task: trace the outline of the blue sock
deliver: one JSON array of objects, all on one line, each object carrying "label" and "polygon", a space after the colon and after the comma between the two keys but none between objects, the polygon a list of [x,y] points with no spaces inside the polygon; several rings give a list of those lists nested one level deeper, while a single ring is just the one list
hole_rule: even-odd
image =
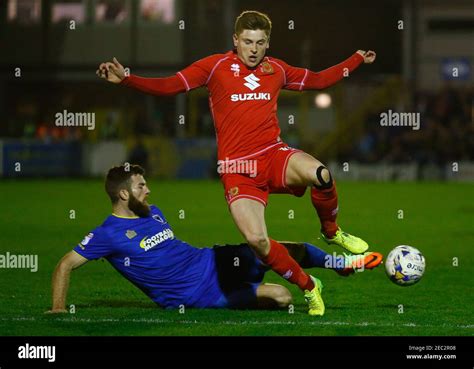
[{"label": "blue sock", "polygon": [[311,268],[315,267],[340,270],[344,269],[344,256],[335,256],[327,253],[323,250],[309,243],[304,243],[306,251],[305,255],[299,264],[303,268]]}]

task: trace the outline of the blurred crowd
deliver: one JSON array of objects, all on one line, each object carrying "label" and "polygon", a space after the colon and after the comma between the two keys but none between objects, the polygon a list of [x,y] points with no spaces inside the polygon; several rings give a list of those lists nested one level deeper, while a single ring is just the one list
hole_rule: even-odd
[{"label": "blurred crowd", "polygon": [[[38,139],[45,143],[81,141],[85,141],[90,140],[91,134],[86,127],[67,126],[69,127],[58,126],[50,119],[42,119],[36,123],[34,120],[29,119],[24,121],[22,138],[30,138]],[[98,131],[96,134],[95,139],[103,140],[118,139],[119,137],[119,113],[115,111],[110,111],[105,114],[102,124],[98,125]]]},{"label": "blurred crowd", "polygon": [[[351,151],[343,154],[354,160],[364,163],[382,162],[393,163],[412,163],[441,165],[455,161],[468,160],[474,160],[474,127],[473,120],[474,98],[472,89],[455,89],[448,86],[434,93],[425,91],[418,92],[414,97],[414,102],[412,106],[404,107],[402,112],[411,112],[420,113],[420,130],[415,130],[411,127],[381,126],[381,111],[366,118],[364,133],[351,149]],[[391,110],[400,112],[400,108],[393,106]]]},{"label": "blurred crowd", "polygon": [[[369,115],[364,121],[363,134],[353,141],[352,147],[339,151],[335,159],[357,161],[363,163],[383,162],[388,163],[409,163],[443,165],[452,161],[474,160],[473,89],[452,88],[448,86],[436,92],[420,91],[413,96],[413,104],[399,106],[395,104],[389,108]],[[46,142],[124,139],[141,136],[160,137],[176,137],[175,107],[171,100],[166,100],[155,107],[151,118],[146,118],[143,105],[136,110],[139,114],[132,119],[133,123],[126,116],[125,109],[99,108],[92,109],[96,112],[96,129],[92,132],[83,127],[57,127],[52,119],[42,119],[42,117],[53,117],[55,108],[47,109],[42,114],[38,114],[38,107],[31,102],[18,103],[13,119],[2,131],[2,136],[33,138]],[[381,114],[389,109],[395,112],[412,112],[420,114],[420,130],[415,130],[410,127],[381,126]],[[214,130],[211,118],[208,112],[207,100],[203,100],[203,105],[200,109],[198,129],[193,132],[187,132],[187,137],[214,137]],[[62,107],[66,107],[72,111],[81,111],[79,106],[86,104],[83,100],[79,102],[69,95],[65,95],[60,99]],[[49,100],[40,104],[43,108]],[[125,129],[131,125],[132,129]]]}]

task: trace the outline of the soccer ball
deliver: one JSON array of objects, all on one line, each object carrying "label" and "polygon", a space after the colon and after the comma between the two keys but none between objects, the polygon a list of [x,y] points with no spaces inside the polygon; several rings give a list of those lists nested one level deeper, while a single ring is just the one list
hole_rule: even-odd
[{"label": "soccer ball", "polygon": [[418,282],[423,276],[425,269],[425,259],[419,250],[413,247],[405,245],[401,245],[396,247],[390,252],[385,261],[385,266],[386,272],[391,281],[400,286],[409,286]]}]

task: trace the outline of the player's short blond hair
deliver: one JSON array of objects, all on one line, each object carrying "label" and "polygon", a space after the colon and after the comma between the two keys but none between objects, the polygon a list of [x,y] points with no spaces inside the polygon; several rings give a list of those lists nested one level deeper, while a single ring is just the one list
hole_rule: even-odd
[{"label": "player's short blond hair", "polygon": [[266,14],[256,11],[244,11],[237,17],[235,23],[234,27],[234,31],[237,36],[241,34],[245,30],[263,30],[269,39],[271,33],[272,23],[270,19]]}]

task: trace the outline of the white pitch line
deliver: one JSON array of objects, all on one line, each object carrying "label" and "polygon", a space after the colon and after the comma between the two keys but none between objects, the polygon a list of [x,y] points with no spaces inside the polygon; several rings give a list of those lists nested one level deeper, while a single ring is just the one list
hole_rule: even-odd
[{"label": "white pitch line", "polygon": [[[423,328],[428,327],[447,328],[470,329],[474,329],[474,325],[454,325],[450,324],[438,325],[407,323],[396,323],[361,322],[327,321],[320,320],[316,321],[278,321],[274,320],[268,321],[226,321],[216,322],[192,320],[172,320],[148,318],[133,319],[105,318],[100,319],[92,318],[58,318],[53,320],[72,323],[113,323],[117,322],[165,324],[183,324],[188,325],[192,324],[203,325],[286,325],[323,326],[356,326],[365,327],[369,326],[380,327],[396,327]],[[0,318],[1,321],[40,321],[34,317],[15,317],[13,318]]]}]

